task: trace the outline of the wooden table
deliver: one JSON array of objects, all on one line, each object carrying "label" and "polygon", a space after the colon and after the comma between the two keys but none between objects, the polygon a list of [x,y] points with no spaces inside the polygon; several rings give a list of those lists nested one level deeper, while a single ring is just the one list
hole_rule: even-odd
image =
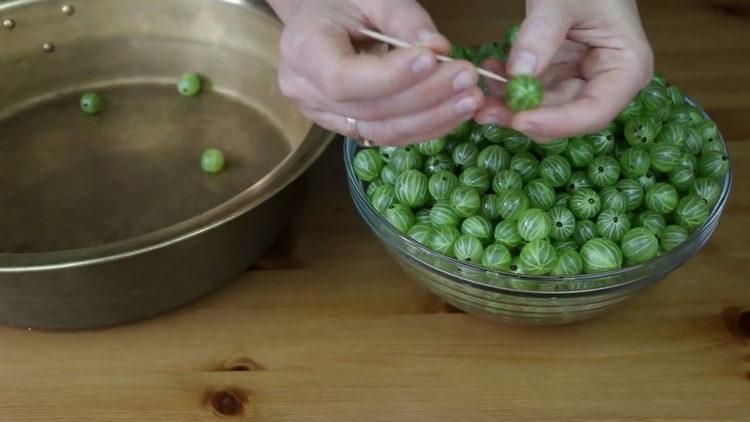
[{"label": "wooden table", "polygon": [[[609,316],[576,325],[542,329],[500,325],[463,314],[417,287],[391,262],[355,213],[344,185],[340,147],[336,144],[306,176],[303,203],[288,232],[261,263],[225,289],[168,315],[145,322],[99,332],[50,333],[0,328],[0,420],[62,421],[198,421],[220,419],[258,421],[306,421],[655,420],[750,420],[750,105],[750,4],[745,1],[641,1],[645,20],[656,50],[659,68],[709,110],[729,139],[737,186],[718,231],[702,254],[645,294]],[[517,2],[495,0],[459,2],[425,1],[445,32],[458,42],[469,43],[494,39],[522,13]]]}]

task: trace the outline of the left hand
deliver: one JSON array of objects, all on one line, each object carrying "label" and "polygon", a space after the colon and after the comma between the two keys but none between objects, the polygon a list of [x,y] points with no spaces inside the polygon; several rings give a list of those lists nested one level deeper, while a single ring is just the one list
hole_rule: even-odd
[{"label": "left hand", "polygon": [[[653,74],[653,54],[643,29],[635,0],[527,0],[527,17],[522,25],[508,60],[507,67],[509,75],[530,74],[538,76],[545,88],[545,97],[541,108],[516,114],[512,113],[500,99],[504,86],[493,82],[489,86],[489,94],[495,97],[488,99],[474,117],[481,124],[497,123],[517,130],[541,142],[599,131],[610,124],[618,114],[651,79]],[[506,74],[504,64],[493,59],[483,64],[491,71]]]}]

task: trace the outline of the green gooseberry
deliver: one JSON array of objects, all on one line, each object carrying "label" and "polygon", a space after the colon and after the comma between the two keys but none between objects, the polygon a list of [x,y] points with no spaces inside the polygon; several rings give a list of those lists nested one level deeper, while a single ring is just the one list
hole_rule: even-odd
[{"label": "green gooseberry", "polygon": [[594,148],[591,142],[583,138],[575,137],[569,142],[568,147],[564,154],[568,158],[570,166],[577,169],[588,167],[594,157]]},{"label": "green gooseberry", "polygon": [[433,230],[431,226],[423,224],[416,224],[407,232],[407,236],[419,243],[423,245],[426,245],[431,237],[433,232]]},{"label": "green gooseberry", "polygon": [[481,265],[489,269],[499,271],[505,271],[509,270],[512,260],[512,256],[507,247],[499,244],[493,244],[485,248],[481,258]]},{"label": "green gooseberry", "polygon": [[180,94],[184,96],[196,96],[201,92],[203,83],[201,78],[198,74],[189,73],[181,76],[178,82],[177,87]]},{"label": "green gooseberry", "polygon": [[545,239],[537,239],[529,242],[521,249],[518,265],[523,268],[526,274],[533,275],[547,275],[553,270],[558,258],[557,253],[549,241]]},{"label": "green gooseberry", "polygon": [[453,191],[460,183],[458,177],[452,172],[443,170],[436,173],[431,176],[428,182],[428,190],[432,198],[436,201],[446,200],[450,198],[450,195]]},{"label": "green gooseberry", "polygon": [[715,180],[707,178],[697,178],[689,189],[691,194],[695,195],[703,199],[712,208],[718,203],[722,192],[722,188]]},{"label": "green gooseberry", "polygon": [[460,220],[460,218],[453,209],[453,207],[449,200],[440,200],[433,205],[430,212],[430,222],[434,227],[447,226],[456,226]]},{"label": "green gooseberry", "polygon": [[396,199],[402,204],[414,209],[421,207],[429,201],[430,197],[428,189],[428,180],[427,176],[418,170],[411,169],[404,172],[398,177],[395,187],[396,191]]},{"label": "green gooseberry", "polygon": [[688,195],[682,198],[681,198],[674,212],[676,223],[687,229],[689,233],[696,230],[704,224],[708,218],[710,211],[708,204],[701,198],[695,195]]},{"label": "green gooseberry", "polygon": [[530,208],[521,213],[518,219],[518,232],[524,240],[529,241],[540,239],[545,239],[549,237],[552,227],[550,216],[542,210],[534,208]]},{"label": "green gooseberry", "polygon": [[576,242],[580,246],[586,243],[586,242],[599,236],[598,230],[596,225],[593,221],[587,220],[580,220],[576,222],[576,226],[572,236],[572,240]]},{"label": "green gooseberry", "polygon": [[486,170],[493,175],[502,170],[508,169],[510,165],[511,155],[506,149],[498,145],[491,145],[484,148],[479,154],[477,158],[477,166]]},{"label": "green gooseberry", "polygon": [[685,191],[689,189],[693,184],[695,180],[695,173],[693,169],[687,166],[682,165],[678,165],[672,169],[669,173],[669,183],[673,185],[678,191]]},{"label": "green gooseberry", "polygon": [[667,173],[673,169],[679,162],[682,157],[682,151],[678,146],[667,144],[656,144],[650,151],[651,168],[656,171],[664,173]]},{"label": "green gooseberry", "polygon": [[639,227],[630,230],[624,234],[621,243],[621,250],[624,257],[634,264],[638,264],[646,262],[656,257],[659,249],[659,242],[655,234],[646,228]]},{"label": "green gooseberry", "polygon": [[510,168],[518,173],[524,182],[527,182],[533,179],[538,175],[539,169],[539,162],[532,154],[525,152],[521,152],[515,154],[511,159],[510,164]]},{"label": "green gooseberry", "polygon": [[493,179],[492,183],[493,191],[498,194],[502,193],[503,191],[512,189],[519,190],[523,189],[523,179],[519,173],[513,170],[502,170],[497,172]]},{"label": "green gooseberry", "polygon": [[534,179],[525,186],[523,191],[529,199],[531,207],[546,210],[552,207],[556,197],[555,190],[546,179]]},{"label": "green gooseberry", "polygon": [[387,221],[400,232],[406,234],[415,222],[415,217],[412,211],[407,205],[396,203],[385,209],[384,216]]},{"label": "green gooseberry", "polygon": [[480,151],[478,146],[469,142],[464,142],[459,144],[453,149],[452,156],[454,162],[456,166],[461,167],[467,167],[474,166]]},{"label": "green gooseberry", "polygon": [[529,207],[530,203],[527,195],[522,191],[513,189],[509,189],[498,194],[498,206],[502,219],[517,219],[523,211],[524,211]]},{"label": "green gooseberry", "polygon": [[497,224],[494,231],[494,238],[497,243],[504,246],[509,249],[515,248],[521,245],[524,241],[518,231],[518,220],[504,220]]},{"label": "green gooseberry", "polygon": [[589,189],[594,187],[586,172],[579,171],[571,173],[571,179],[568,185],[568,191],[571,192],[582,189]]},{"label": "green gooseberry", "polygon": [[606,187],[599,191],[599,195],[602,203],[602,210],[611,210],[619,214],[627,212],[628,204],[625,194],[621,192],[621,190],[615,186],[609,186],[611,187]]},{"label": "green gooseberry", "polygon": [[612,153],[615,147],[616,142],[615,135],[615,129],[613,125],[611,125],[606,128],[598,132],[587,135],[583,138],[590,142],[594,150],[594,155],[598,156]]},{"label": "green gooseberry", "polygon": [[457,228],[453,226],[440,226],[433,228],[432,234],[429,240],[427,246],[431,249],[436,252],[450,257],[454,257],[454,245],[455,243],[461,235]]},{"label": "green gooseberry", "polygon": [[639,177],[646,174],[649,170],[651,166],[651,162],[649,153],[645,148],[638,146],[634,146],[624,150],[619,159],[620,164],[623,172],[628,178]]},{"label": "green gooseberry", "polygon": [[461,226],[461,234],[473,236],[483,242],[487,241],[492,237],[494,228],[491,222],[487,218],[477,215],[473,215],[464,220]]},{"label": "green gooseberry", "polygon": [[601,237],[617,242],[621,240],[623,235],[630,229],[631,223],[627,215],[608,209],[601,212],[597,219],[597,230]]},{"label": "green gooseberry", "polygon": [[371,182],[379,177],[384,164],[379,152],[374,149],[363,149],[356,154],[353,163],[353,170],[359,179],[367,182]]},{"label": "green gooseberry", "polygon": [[480,215],[490,220],[495,220],[500,218],[499,196],[495,194],[486,194],[482,196],[482,203],[480,207]]},{"label": "green gooseberry", "polygon": [[457,187],[451,194],[450,200],[454,211],[459,217],[468,217],[475,214],[479,209],[481,205],[481,198],[476,189],[463,185]]},{"label": "green gooseberry", "polygon": [[583,262],[579,253],[574,249],[567,248],[562,250],[556,248],[558,258],[550,274],[556,276],[573,276],[581,274],[583,270]]},{"label": "green gooseberry", "polygon": [[601,188],[615,185],[619,179],[620,175],[620,164],[612,157],[608,155],[601,155],[603,156],[596,157],[590,164],[588,168],[588,177],[594,186]]},{"label": "green gooseberry", "polygon": [[647,229],[657,236],[660,236],[666,226],[666,221],[664,217],[657,212],[651,210],[647,210],[638,215],[636,223],[637,227],[642,227]]},{"label": "green gooseberry", "polygon": [[210,148],[205,150],[201,156],[200,162],[202,170],[207,173],[214,174],[220,173],[224,169],[225,165],[225,158],[223,153],[219,150],[215,148]]},{"label": "green gooseberry", "polygon": [[699,171],[701,176],[713,179],[717,179],[725,176],[729,171],[729,157],[723,153],[717,152],[707,152],[701,158],[699,164]]},{"label": "green gooseberry", "polygon": [[631,179],[622,179],[617,182],[616,186],[625,197],[626,203],[626,211],[633,211],[641,207],[644,201],[645,193],[641,185],[638,181]]},{"label": "green gooseberry", "polygon": [[525,135],[519,132],[513,130],[509,130],[505,136],[503,141],[506,149],[510,152],[515,154],[528,151],[532,147],[533,141]]},{"label": "green gooseberry", "polygon": [[379,213],[384,214],[386,209],[395,203],[396,199],[395,190],[394,186],[389,184],[385,184],[379,187],[373,192],[370,203]]},{"label": "green gooseberry", "polygon": [[480,263],[484,249],[481,241],[473,236],[467,235],[461,235],[455,242],[453,248],[454,255],[458,260],[470,263]]},{"label": "green gooseberry", "polygon": [[684,227],[676,225],[668,225],[662,232],[660,239],[660,245],[664,251],[670,251],[672,250],[684,242],[689,238],[689,233]]},{"label": "green gooseberry", "polygon": [[544,158],[539,165],[539,174],[551,184],[555,189],[566,185],[570,180],[572,172],[571,166],[567,159],[559,155],[549,155]]},{"label": "green gooseberry", "polygon": [[509,108],[515,112],[519,112],[534,109],[540,106],[544,97],[543,90],[541,83],[537,78],[531,75],[517,75],[507,83],[505,91],[505,100]]},{"label": "green gooseberry", "polygon": [[657,137],[661,130],[661,122],[646,116],[638,116],[626,122],[624,129],[624,134],[627,141],[631,146],[641,146],[649,150],[656,142]]},{"label": "green gooseberry", "polygon": [[488,191],[491,183],[490,174],[484,168],[476,167],[468,167],[459,175],[459,180],[462,185],[474,188],[481,195]]},{"label": "green gooseberry", "polygon": [[446,152],[442,152],[435,155],[426,157],[424,167],[424,172],[428,175],[432,175],[439,172],[443,171],[447,171],[452,172],[455,170],[455,165],[450,156]]},{"label": "green gooseberry", "polygon": [[416,145],[417,149],[422,155],[427,156],[434,156],[442,152],[446,147],[447,143],[445,138],[439,138],[424,142]]},{"label": "green gooseberry", "polygon": [[102,97],[98,94],[94,92],[85,93],[80,97],[79,104],[81,111],[86,114],[93,115],[99,114],[103,108],[103,101]]},{"label": "green gooseberry", "polygon": [[663,215],[666,215],[674,211],[678,203],[679,196],[675,188],[669,184],[660,182],[646,190],[645,199],[646,207]]},{"label": "green gooseberry", "polygon": [[586,242],[581,248],[580,253],[583,263],[583,269],[585,273],[592,274],[616,270],[622,268],[623,258],[622,253],[618,245],[614,242],[610,240],[602,238],[594,238]]},{"label": "green gooseberry", "polygon": [[601,201],[597,192],[591,189],[579,189],[571,193],[571,197],[569,203],[569,208],[576,218],[580,220],[586,220],[591,219],[597,216],[601,209]]},{"label": "green gooseberry", "polygon": [[560,241],[569,239],[574,233],[576,225],[576,221],[574,215],[569,209],[561,207],[553,207],[547,212],[551,220],[551,225],[550,238]]}]

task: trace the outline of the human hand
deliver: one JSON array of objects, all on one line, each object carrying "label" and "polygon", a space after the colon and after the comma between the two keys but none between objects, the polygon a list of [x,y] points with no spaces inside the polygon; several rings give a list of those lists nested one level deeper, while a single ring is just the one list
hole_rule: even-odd
[{"label": "human hand", "polygon": [[[403,145],[427,140],[442,136],[473,116],[483,103],[484,97],[477,85],[478,75],[470,62],[460,61],[438,65],[435,53],[448,53],[450,46],[448,40],[440,34],[424,9],[415,0],[270,0],[286,26],[282,37],[279,82],[282,93],[296,102],[303,114],[327,129],[351,136],[362,136],[377,145]],[[365,40],[357,30],[363,27],[371,28],[421,47],[394,50],[380,55],[358,55],[353,44]],[[356,128],[350,127],[346,118],[356,119]]]},{"label": "human hand", "polygon": [[527,0],[527,17],[522,25],[506,66],[496,60],[483,63],[489,70],[512,75],[531,74],[538,76],[545,88],[545,97],[541,108],[513,114],[497,96],[502,96],[503,86],[493,83],[489,85],[489,94],[497,97],[487,100],[474,119],[483,124],[496,123],[513,128],[539,141],[544,141],[595,132],[607,126],[617,115],[651,79],[653,72],[653,54],[641,24],[635,0]]}]

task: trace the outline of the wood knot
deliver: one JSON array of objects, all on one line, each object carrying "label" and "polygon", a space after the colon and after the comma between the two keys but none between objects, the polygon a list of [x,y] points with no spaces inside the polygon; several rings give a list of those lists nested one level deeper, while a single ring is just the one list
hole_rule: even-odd
[{"label": "wood knot", "polygon": [[228,388],[220,391],[208,392],[204,398],[204,402],[212,407],[214,411],[220,415],[227,416],[242,416],[245,412],[245,407],[248,403],[247,395],[242,391],[235,389]]},{"label": "wood knot", "polygon": [[742,340],[746,341],[750,341],[750,308],[731,307],[724,310],[724,320],[729,331]]},{"label": "wood knot", "polygon": [[250,358],[244,357],[233,359],[226,362],[221,366],[220,370],[227,371],[257,371],[266,370],[267,368],[263,365],[256,361]]}]

